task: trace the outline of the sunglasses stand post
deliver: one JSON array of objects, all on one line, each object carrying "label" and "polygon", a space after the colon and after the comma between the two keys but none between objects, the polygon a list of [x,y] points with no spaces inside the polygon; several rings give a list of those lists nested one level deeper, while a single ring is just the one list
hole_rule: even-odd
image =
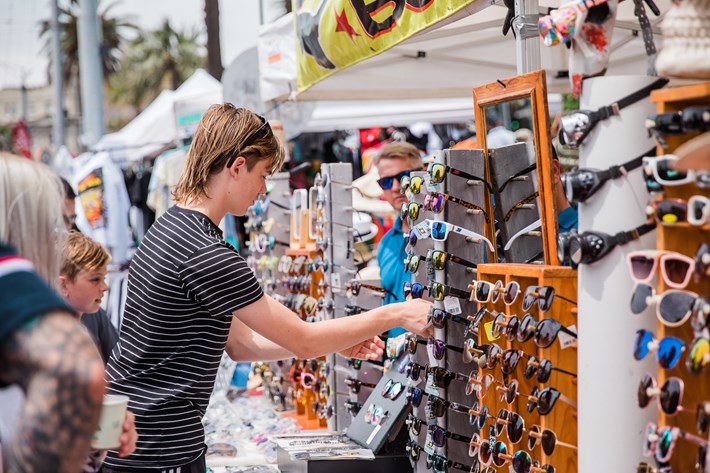
[{"label": "sunglasses stand post", "polygon": [[[706,369],[697,374],[691,374],[685,365],[690,356],[691,349],[687,348],[680,358],[680,367],[673,370],[663,370],[655,361],[649,373],[654,373],[660,387],[670,378],[676,376],[683,380],[684,388],[682,405],[694,410],[699,404],[710,400],[710,386],[709,373]],[[701,244],[710,242],[710,226],[696,226],[685,223],[670,225],[658,225],[655,250],[674,251],[692,258]],[[686,110],[692,107],[710,107],[710,84],[706,83],[663,89],[652,92],[651,100],[655,105],[657,114]],[[657,338],[676,337],[689,345],[699,335],[694,332],[691,322],[687,321],[678,327],[669,327],[662,324],[655,315],[654,307],[640,315],[653,322],[651,330]],[[684,439],[677,440],[669,463],[674,471],[695,471],[695,462],[698,450],[697,445]],[[655,408],[648,408],[659,413],[658,425],[676,427],[685,432],[699,435],[707,440],[708,432],[700,434],[697,429],[695,415],[685,414],[670,417]],[[693,195],[710,197],[710,190],[701,188],[692,182],[678,186],[665,186],[663,198],[688,200]],[[697,280],[690,278],[689,285],[682,290],[695,293],[710,301],[710,278],[706,275]],[[658,154],[674,154],[677,147],[690,139],[693,134],[663,136],[668,148],[658,150]],[[659,296],[671,289],[662,277],[658,277],[656,282],[651,282]],[[640,376],[634,380],[637,384],[641,380]],[[636,328],[647,328],[640,325]]]},{"label": "sunglasses stand post", "polygon": [[[533,142],[519,143],[490,150],[490,174],[494,189],[504,188],[495,194],[495,214],[499,224],[502,245],[505,248],[512,237],[541,218],[540,206],[543,199],[534,196],[538,189],[537,171],[530,166],[536,164]],[[517,237],[508,250],[503,251],[504,262],[521,263],[536,260],[543,261],[543,248],[541,228],[536,231],[528,232]]]},{"label": "sunglasses stand post", "polygon": [[[656,319],[646,313],[641,317],[630,317],[627,302],[633,290],[633,284],[623,263],[625,254],[631,251],[653,248],[656,234],[652,232],[617,249],[596,263],[579,265],[579,366],[583,367],[579,373],[579,445],[597,445],[600,438],[604,438],[608,449],[581,448],[579,454],[579,473],[597,472],[600,464],[614,465],[614,471],[633,471],[641,458],[639,446],[643,444],[642,433],[648,421],[655,421],[656,411],[636,409],[633,405],[639,380],[645,372],[656,369],[653,359],[636,362],[629,352],[638,328],[654,329]],[[622,110],[620,116],[610,118],[594,128],[580,148],[580,167],[602,169],[621,164],[651,148],[654,143],[641,124],[655,110],[647,98]],[[593,229],[613,235],[645,223],[643,204],[648,199],[642,178],[642,169],[635,169],[626,177],[607,183],[589,200],[579,205],[579,233]],[[656,77],[624,76],[620,77],[599,77],[585,80],[580,109],[595,110],[655,82]],[[604,398],[618,400],[614,402],[603,402]]]}]

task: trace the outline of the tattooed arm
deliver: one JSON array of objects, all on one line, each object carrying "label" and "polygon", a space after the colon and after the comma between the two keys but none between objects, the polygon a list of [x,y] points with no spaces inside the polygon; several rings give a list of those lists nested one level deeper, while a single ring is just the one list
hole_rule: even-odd
[{"label": "tattooed arm", "polygon": [[0,380],[6,383],[20,385],[25,392],[26,400],[10,446],[9,457],[5,459],[7,472],[44,472],[51,471],[73,473],[80,471],[90,447],[90,443],[98,423],[104,391],[104,367],[94,343],[78,321],[64,313],[56,312],[37,319],[31,324],[15,331],[0,347]]}]

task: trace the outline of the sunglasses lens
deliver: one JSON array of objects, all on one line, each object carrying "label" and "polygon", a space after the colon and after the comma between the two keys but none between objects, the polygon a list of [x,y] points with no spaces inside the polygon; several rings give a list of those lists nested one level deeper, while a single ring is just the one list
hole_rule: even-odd
[{"label": "sunglasses lens", "polygon": [[438,447],[444,447],[445,443],[445,431],[442,427],[435,425],[429,425],[428,429],[430,434],[431,434],[431,438],[434,444]]},{"label": "sunglasses lens", "polygon": [[668,224],[673,224],[683,222],[686,220],[687,212],[687,204],[683,202],[671,200],[664,200],[656,202],[656,216],[661,223]]},{"label": "sunglasses lens", "polygon": [[710,353],[710,339],[699,337],[692,342],[686,361],[687,369],[693,374],[698,374],[707,366]]},{"label": "sunglasses lens", "polygon": [[509,385],[505,396],[505,400],[508,404],[512,404],[514,403],[518,393],[518,381],[516,380],[512,380]]},{"label": "sunglasses lens", "polygon": [[535,321],[532,315],[528,314],[523,317],[520,324],[517,337],[518,341],[522,343],[527,341],[531,338],[534,333],[535,325]]},{"label": "sunglasses lens", "polygon": [[508,423],[506,427],[507,433],[509,439],[513,444],[517,444],[522,438],[523,433],[524,429],[524,421],[522,417],[517,413],[511,412],[508,418]]},{"label": "sunglasses lens", "polygon": [[665,462],[669,457],[674,444],[674,438],[673,433],[670,428],[664,428],[660,433],[657,441],[656,448],[656,459],[660,462]]},{"label": "sunglasses lens", "polygon": [[514,473],[530,473],[532,462],[530,455],[524,450],[518,450],[513,456],[512,462],[512,466]]},{"label": "sunglasses lens", "polygon": [[555,433],[549,430],[542,431],[542,441],[541,441],[543,452],[550,457],[553,453],[556,445],[556,438]]},{"label": "sunglasses lens", "polygon": [[447,287],[442,284],[438,283],[432,283],[431,287],[432,295],[433,296],[435,300],[442,301],[446,295],[446,288]]},{"label": "sunglasses lens", "polygon": [[506,305],[512,305],[517,297],[519,290],[519,285],[516,281],[511,281],[506,287],[505,291],[503,295],[503,300]]},{"label": "sunglasses lens", "polygon": [[679,405],[680,405],[683,387],[680,380],[676,378],[669,378],[664,384],[661,391],[660,400],[662,411],[669,415],[673,415],[678,412]]},{"label": "sunglasses lens", "polygon": [[418,218],[420,209],[419,204],[413,202],[409,204],[408,215],[410,219],[415,220]]},{"label": "sunglasses lens", "polygon": [[493,464],[499,467],[505,465],[506,459],[501,457],[501,454],[507,455],[507,446],[502,442],[498,441],[493,445],[492,452],[492,456]]},{"label": "sunglasses lens", "polygon": [[440,193],[434,193],[430,195],[430,210],[435,213],[442,213],[446,199],[444,195]]},{"label": "sunglasses lens", "polygon": [[545,383],[549,380],[551,373],[552,369],[552,365],[550,361],[544,358],[540,363],[536,371],[537,376],[537,380],[541,383]]},{"label": "sunglasses lens", "polygon": [[693,307],[695,303],[695,297],[691,293],[680,291],[667,291],[661,298],[658,309],[662,322],[667,325],[672,326],[676,326],[682,324],[691,315]]},{"label": "sunglasses lens", "polygon": [[630,303],[631,312],[635,314],[639,314],[643,312],[648,306],[647,299],[652,296],[654,291],[652,287],[648,285],[644,284],[638,284],[635,289],[631,299],[631,305]]},{"label": "sunglasses lens", "polygon": [[652,397],[648,395],[648,390],[654,386],[655,382],[653,378],[649,374],[645,374],[641,380],[638,387],[637,394],[637,402],[639,407],[643,408],[647,407]]},{"label": "sunglasses lens", "polygon": [[440,164],[430,164],[430,170],[431,182],[435,184],[439,184],[439,183],[443,182],[444,177],[445,173],[445,167]]},{"label": "sunglasses lens", "polygon": [[526,367],[523,375],[525,379],[530,379],[534,376],[537,369],[536,362],[537,364],[537,359],[535,356],[531,356]]},{"label": "sunglasses lens", "polygon": [[445,266],[446,258],[446,253],[445,253],[441,251],[434,251],[432,254],[432,263],[435,269],[438,270],[443,270]]},{"label": "sunglasses lens", "polygon": [[710,424],[710,413],[707,411],[710,410],[710,406],[707,402],[703,402],[698,405],[697,412],[697,428],[698,432],[703,434],[707,432],[708,427]]},{"label": "sunglasses lens", "polygon": [[519,320],[516,316],[512,316],[508,322],[505,331],[506,337],[508,341],[513,342],[517,335],[520,324]]},{"label": "sunglasses lens", "polygon": [[641,329],[636,332],[636,336],[634,344],[634,356],[636,360],[641,360],[647,355],[649,350],[648,345],[653,342],[653,335],[648,330]]},{"label": "sunglasses lens", "polygon": [[414,231],[410,231],[409,233],[409,237],[408,242],[410,246],[414,247],[416,244],[418,240],[418,239]]},{"label": "sunglasses lens", "polygon": [[684,286],[691,270],[691,265],[689,261],[681,258],[671,256],[671,257],[662,258],[664,274],[668,282],[678,287]]},{"label": "sunglasses lens", "polygon": [[528,290],[525,295],[523,299],[522,306],[523,312],[527,312],[531,309],[534,304],[536,300],[536,295],[534,294],[529,290]]},{"label": "sunglasses lens", "polygon": [[415,194],[419,194],[421,190],[422,180],[421,176],[416,176],[411,178],[409,188],[410,191]]},{"label": "sunglasses lens", "polygon": [[447,226],[442,222],[437,222],[431,223],[431,239],[439,241],[445,241],[447,234]]},{"label": "sunglasses lens", "polygon": [[516,351],[511,351],[509,350],[504,353],[501,365],[501,369],[504,375],[508,375],[512,373],[515,369],[520,359],[520,354]]},{"label": "sunglasses lens", "polygon": [[[410,183],[410,177],[408,176],[403,176],[401,180],[400,181],[400,193],[404,195],[406,191],[409,187]],[[387,189],[382,188],[385,190]]]},{"label": "sunglasses lens", "polygon": [[428,418],[435,418],[442,417],[445,412],[445,407],[443,399],[437,398],[438,397],[429,396],[426,407],[426,413]]},{"label": "sunglasses lens", "polygon": [[423,294],[424,286],[418,283],[414,283],[412,286],[411,293],[412,297],[416,299],[421,298]]},{"label": "sunglasses lens", "polygon": [[552,319],[544,319],[537,324],[535,336],[535,343],[541,348],[549,348],[554,342],[561,327],[559,323]]},{"label": "sunglasses lens", "polygon": [[444,356],[446,349],[446,345],[442,340],[434,339],[432,344],[432,353],[435,359],[442,360]]},{"label": "sunglasses lens", "polygon": [[655,262],[654,259],[644,255],[634,255],[629,258],[629,260],[633,278],[638,281],[645,281],[651,277]]},{"label": "sunglasses lens", "polygon": [[666,369],[672,369],[676,365],[680,358],[685,344],[682,340],[674,337],[667,337],[660,341],[657,355],[660,366]]},{"label": "sunglasses lens", "polygon": [[400,217],[403,221],[404,220],[408,217],[409,213],[409,208],[410,204],[405,202],[401,205],[400,210]]},{"label": "sunglasses lens", "polygon": [[484,465],[488,465],[491,463],[492,455],[492,449],[489,440],[483,440],[480,446],[478,451],[478,455],[480,462]]},{"label": "sunglasses lens", "polygon": [[677,181],[681,180],[686,179],[687,175],[685,172],[679,171],[675,169],[675,160],[671,159],[659,159],[661,158],[655,160],[656,168],[659,178],[664,181]]},{"label": "sunglasses lens", "polygon": [[560,394],[558,391],[553,388],[546,388],[540,392],[538,402],[538,411],[540,415],[545,415],[549,413],[552,409],[556,401]]},{"label": "sunglasses lens", "polygon": [[434,327],[441,329],[445,327],[446,313],[443,309],[432,309],[431,316],[431,322]]},{"label": "sunglasses lens", "polygon": [[554,288],[550,286],[544,286],[539,289],[538,305],[541,312],[546,312],[550,309],[554,296]]},{"label": "sunglasses lens", "polygon": [[491,295],[491,284],[484,281],[478,281],[476,285],[475,292],[476,300],[479,302],[489,302]]},{"label": "sunglasses lens", "polygon": [[528,450],[533,450],[537,442],[537,437],[535,437],[539,434],[540,430],[540,427],[536,425],[532,425],[529,430],[528,433],[528,440],[527,447],[528,445]]}]

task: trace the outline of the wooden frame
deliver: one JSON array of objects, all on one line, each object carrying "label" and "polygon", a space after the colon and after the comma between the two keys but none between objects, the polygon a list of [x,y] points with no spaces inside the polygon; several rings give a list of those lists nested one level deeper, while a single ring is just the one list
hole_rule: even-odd
[{"label": "wooden frame", "polygon": [[[538,183],[544,255],[544,263],[550,265],[560,265],[557,253],[557,220],[554,202],[554,187],[551,148],[549,132],[549,120],[545,71],[541,70],[497,81],[473,89],[473,94],[477,140],[486,157],[486,180],[491,180],[487,141],[485,107],[519,99],[530,99],[534,126],[534,142],[538,176]],[[486,210],[490,215],[494,215],[491,200],[486,203]],[[495,235],[495,229],[491,221],[490,235]]]}]

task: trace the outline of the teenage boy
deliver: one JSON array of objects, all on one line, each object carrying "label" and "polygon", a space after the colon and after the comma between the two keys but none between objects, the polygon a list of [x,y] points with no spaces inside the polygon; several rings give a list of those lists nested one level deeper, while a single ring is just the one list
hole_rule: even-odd
[{"label": "teenage boy", "polygon": [[129,458],[120,458],[110,451],[103,471],[148,471],[184,473],[205,471],[205,437],[201,421],[207,407],[223,351],[236,361],[285,359],[291,357],[312,358],[337,351],[348,357],[374,359],[382,354],[384,345],[376,335],[398,325],[425,336],[431,331],[426,326],[430,303],[418,300],[383,307],[358,315],[309,324],[262,291],[253,273],[236,250],[225,242],[218,224],[228,212],[241,217],[257,197],[266,192],[266,178],[281,167],[285,155],[265,118],[230,104],[211,106],[197,127],[182,175],[174,192],[176,205],[163,214],[149,230],[134,256],[129,272],[127,298],[119,342],[111,355],[107,371],[111,393],[128,395],[131,399],[129,406],[136,416],[136,427],[141,434],[136,452]]},{"label": "teenage boy", "polygon": [[[86,314],[93,314],[97,312],[104,294],[108,289],[105,279],[107,275],[107,267],[112,257],[103,246],[77,231],[71,231],[65,243],[59,279],[60,291],[66,300],[75,310],[80,318]],[[133,414],[129,411],[126,415],[123,427],[123,432],[120,438],[119,456],[124,457],[129,455],[135,450],[136,442],[138,436],[135,427]],[[118,336],[114,328],[110,326],[113,332],[109,334],[100,334],[94,340],[101,353],[110,352],[114,345]],[[105,456],[105,451],[91,451],[82,471],[85,473],[98,471]],[[92,337],[96,336],[91,332]]]}]

